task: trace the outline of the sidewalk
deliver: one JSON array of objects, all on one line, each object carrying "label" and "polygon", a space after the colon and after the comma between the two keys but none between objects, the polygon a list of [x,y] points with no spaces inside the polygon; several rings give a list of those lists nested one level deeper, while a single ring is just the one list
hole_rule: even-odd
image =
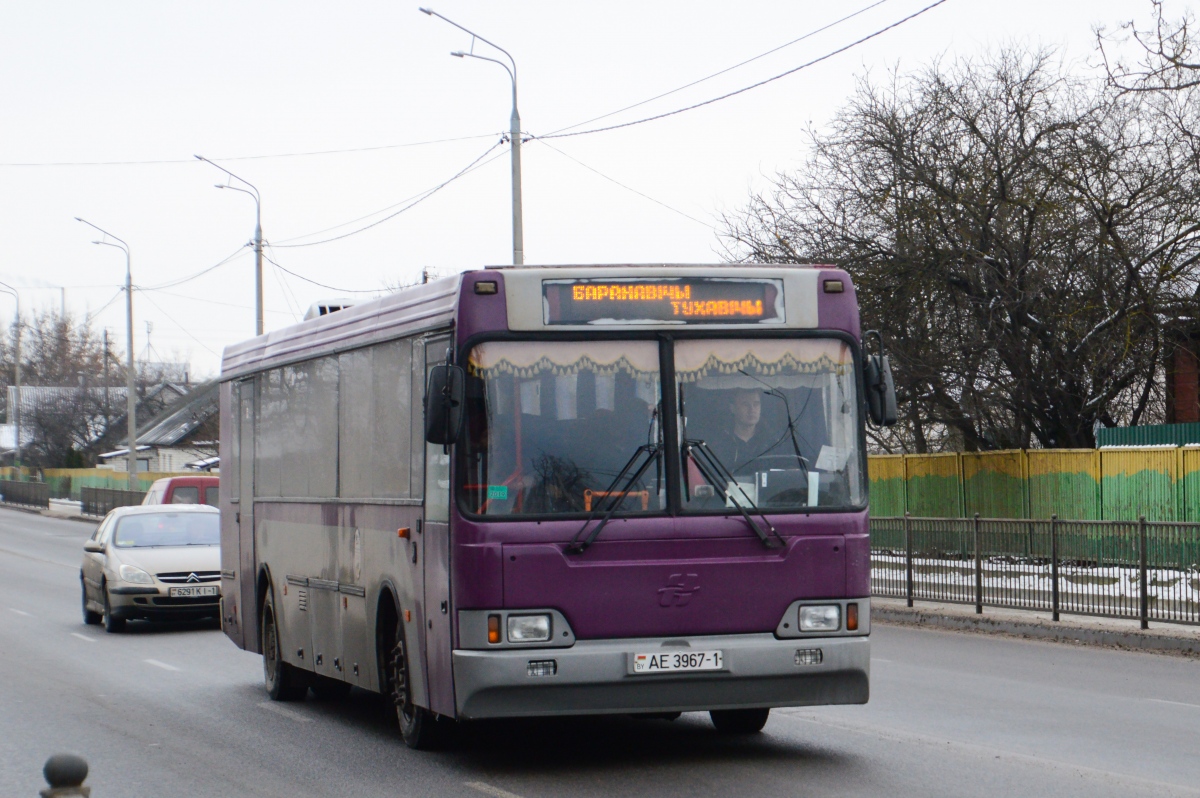
[{"label": "sidewalk", "polygon": [[873,597],[871,604],[872,623],[1009,635],[1024,638],[1196,656],[1200,656],[1200,627],[1151,621],[1149,630],[1141,630],[1138,620],[1106,618],[1062,614],[1056,623],[1049,612],[1010,609],[985,606],[982,616],[977,614],[973,605],[917,601],[909,609],[904,599]]}]

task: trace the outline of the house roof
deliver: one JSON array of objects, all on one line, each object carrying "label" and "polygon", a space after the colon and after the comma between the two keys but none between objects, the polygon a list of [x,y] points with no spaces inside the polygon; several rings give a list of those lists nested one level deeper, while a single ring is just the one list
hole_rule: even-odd
[{"label": "house roof", "polygon": [[163,413],[152,419],[137,433],[137,445],[164,446],[175,445],[219,412],[219,383],[215,380],[200,384],[185,396],[168,406]]}]

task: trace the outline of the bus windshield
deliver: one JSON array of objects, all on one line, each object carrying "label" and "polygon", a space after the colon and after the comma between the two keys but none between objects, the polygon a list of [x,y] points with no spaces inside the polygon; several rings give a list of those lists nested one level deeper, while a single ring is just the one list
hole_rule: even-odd
[{"label": "bus windshield", "polygon": [[694,339],[675,342],[676,388],[684,448],[682,485],[685,510],[727,512],[735,503],[767,510],[799,510],[811,507],[858,507],[865,502],[853,349],[843,341],[824,339]]},{"label": "bus windshield", "polygon": [[660,428],[661,386],[658,343],[653,341],[591,341],[487,342],[474,347],[468,360],[466,463],[463,493],[466,510],[486,516],[576,514],[613,509],[622,514],[660,512],[666,505]]},{"label": "bus windshield", "polygon": [[468,359],[466,463],[461,483],[464,509],[476,515],[492,516],[615,513],[623,515],[664,511],[668,479],[678,479],[685,512],[792,511],[861,507],[866,500],[854,351],[849,343],[834,339],[700,338],[673,341],[680,469],[676,477],[667,477],[661,428],[661,380],[658,341],[589,341],[489,342],[475,346]]}]

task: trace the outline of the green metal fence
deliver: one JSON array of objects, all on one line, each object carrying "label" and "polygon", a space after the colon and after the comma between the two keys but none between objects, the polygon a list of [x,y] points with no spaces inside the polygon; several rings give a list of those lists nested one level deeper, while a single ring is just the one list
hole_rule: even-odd
[{"label": "green metal fence", "polygon": [[872,515],[957,518],[977,514],[991,518],[1048,518],[1053,515],[1065,520],[1134,520],[1143,515],[1152,521],[1200,521],[1200,446],[1194,447],[1152,447],[1088,450],[1011,450],[995,452],[873,456],[869,458]]}]

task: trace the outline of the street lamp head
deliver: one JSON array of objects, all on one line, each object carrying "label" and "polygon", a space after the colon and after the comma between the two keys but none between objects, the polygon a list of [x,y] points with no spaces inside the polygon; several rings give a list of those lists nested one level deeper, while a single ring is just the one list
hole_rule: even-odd
[{"label": "street lamp head", "polygon": [[466,56],[467,54],[461,51],[454,51],[449,54],[455,57],[462,58]]},{"label": "street lamp head", "polygon": [[426,14],[427,15],[432,15],[433,13],[432,9],[425,8],[423,7],[419,7],[419,11]]},{"label": "street lamp head", "polygon": [[104,243],[104,242],[97,240],[93,240],[91,243],[95,245],[99,245]]},{"label": "street lamp head", "polygon": [[81,222],[85,221],[82,218],[78,217],[74,217],[75,220]]}]

